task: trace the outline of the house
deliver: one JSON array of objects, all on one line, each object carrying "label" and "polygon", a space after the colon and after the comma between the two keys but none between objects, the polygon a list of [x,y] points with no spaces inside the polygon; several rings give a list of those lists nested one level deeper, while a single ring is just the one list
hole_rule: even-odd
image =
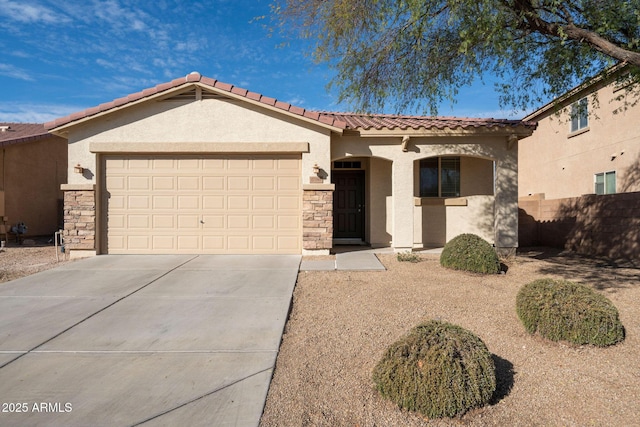
[{"label": "house", "polygon": [[519,149],[519,197],[529,197],[549,199],[557,199],[581,196],[587,194],[609,194],[640,191],[640,126],[640,94],[637,88],[630,87],[625,79],[625,67],[617,67],[605,78],[600,77],[583,84],[525,117],[523,121],[535,121],[539,124],[535,132],[524,140]]},{"label": "house", "polygon": [[606,76],[593,78],[524,118],[538,122],[537,130],[521,142],[519,149],[519,166],[520,246],[538,245],[559,247],[583,254],[629,259],[640,259],[640,141],[640,88],[630,83],[627,66],[619,65],[608,70]]},{"label": "house", "polygon": [[66,182],[67,158],[67,139],[49,134],[42,124],[14,123],[0,122],[0,238],[5,239],[4,232],[20,222],[26,223],[28,236],[52,235],[63,225],[62,210],[63,193],[59,187]]},{"label": "house", "polygon": [[100,254],[199,253],[246,253],[325,254],[337,243],[358,243],[392,247],[397,251],[441,245],[462,232],[475,232],[505,251],[517,247],[517,162],[518,140],[531,134],[536,124],[508,120],[441,118],[313,112],[191,72],[192,74],[45,124],[52,133],[68,139],[69,162],[68,183],[61,187],[65,192],[65,229],[67,245],[73,256]]}]

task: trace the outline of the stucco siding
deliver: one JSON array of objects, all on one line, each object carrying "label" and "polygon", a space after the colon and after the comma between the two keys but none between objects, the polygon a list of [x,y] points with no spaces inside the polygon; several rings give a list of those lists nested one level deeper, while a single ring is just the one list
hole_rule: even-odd
[{"label": "stucco siding", "polygon": [[489,160],[472,157],[461,157],[460,161],[461,177],[461,181],[460,186],[461,196],[482,195],[493,195],[494,191],[493,162]]},{"label": "stucco siding", "polygon": [[[315,164],[326,171],[330,171],[329,134],[328,130],[299,121],[247,104],[224,100],[205,99],[200,101],[152,101],[107,115],[103,120],[94,120],[72,129],[69,136],[69,179],[71,184],[95,183],[96,167],[96,155],[89,150],[91,145],[98,146],[102,143],[148,143],[159,142],[176,144],[176,152],[180,152],[181,143],[187,152],[189,144],[213,142],[244,144],[303,142],[309,144],[309,153],[302,153],[302,175],[304,183],[308,183]],[[73,173],[73,167],[77,162],[92,173],[84,176]]]},{"label": "stucco siding", "polygon": [[47,235],[52,234],[60,228],[62,220],[62,203],[63,195],[59,185],[66,183],[67,164],[66,151],[67,145],[66,140],[53,136],[49,138],[7,146],[1,150],[0,177],[0,190],[4,191],[3,203],[0,203],[1,215],[8,217],[10,226],[23,221],[28,227],[27,236]]},{"label": "stucco siding", "polygon": [[478,235],[490,243],[494,244],[494,197],[487,195],[478,195],[465,197],[467,206],[446,206],[446,240],[447,242],[459,235],[465,233],[470,233]]},{"label": "stucco siding", "polygon": [[392,192],[391,171],[392,163],[386,160],[377,158],[371,158],[369,164],[369,225],[369,242],[373,247],[389,246],[392,239],[391,231],[393,225],[391,221],[392,211]]},{"label": "stucco siding", "polygon": [[[403,153],[401,145],[402,138],[342,136],[332,139],[332,159],[366,157],[390,160],[392,167],[392,192],[390,198],[391,212],[390,219],[393,226],[391,233],[394,248],[410,248],[428,246],[440,246],[461,232],[475,232],[491,242],[503,247],[517,247],[517,226],[518,216],[517,203],[518,143],[508,144],[506,135],[489,136],[411,137],[407,151]],[[461,156],[461,192],[467,196],[479,195],[466,207],[457,206],[445,207],[444,202],[415,206],[414,198],[419,196],[418,176],[419,159],[435,156]],[[382,224],[374,221],[373,216],[370,226],[379,230]],[[496,196],[494,197],[494,162],[495,160]]]},{"label": "stucco siding", "polygon": [[[569,106],[556,114],[551,111],[538,118],[538,127],[534,134],[520,141],[520,155],[519,196],[524,197],[530,195],[543,193],[546,199],[573,197],[594,193],[594,175],[598,173],[616,171],[617,192],[640,191],[640,131],[638,124],[640,117],[640,103],[623,109],[624,98],[616,99],[619,95],[624,95],[624,91],[614,91],[613,84],[598,90],[598,102],[594,108],[593,97],[589,95],[589,123],[586,129],[578,132],[570,133],[570,111]],[[633,102],[633,98],[626,101]]]}]

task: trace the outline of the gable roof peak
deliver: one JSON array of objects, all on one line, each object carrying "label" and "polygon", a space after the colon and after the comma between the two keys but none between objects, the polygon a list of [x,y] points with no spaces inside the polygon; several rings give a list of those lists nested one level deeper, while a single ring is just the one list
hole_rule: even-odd
[{"label": "gable roof peak", "polygon": [[225,92],[235,98],[245,99],[247,102],[256,103],[270,109],[280,110],[294,116],[298,116],[304,120],[316,122],[322,126],[328,126],[339,133],[347,125],[337,117],[322,113],[316,113],[301,107],[297,107],[285,102],[259,94],[219,80],[203,76],[196,70],[184,76],[143,90],[85,110],[45,123],[45,129],[52,130],[82,120],[126,106],[135,102],[139,102],[156,97],[163,93],[167,92],[188,84],[198,84],[221,92]]}]

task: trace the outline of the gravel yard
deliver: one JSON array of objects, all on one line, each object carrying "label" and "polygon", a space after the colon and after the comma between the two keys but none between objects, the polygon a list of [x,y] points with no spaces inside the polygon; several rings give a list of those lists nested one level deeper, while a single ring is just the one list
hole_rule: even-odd
[{"label": "gravel yard", "polygon": [[22,245],[17,245],[11,241],[0,253],[0,283],[5,282],[59,266],[66,262],[64,254],[58,252],[59,261],[56,260],[56,249],[53,244],[49,244],[47,239],[42,239],[38,240],[29,240]]},{"label": "gravel yard", "polygon": [[[613,266],[605,262],[551,252],[530,250],[510,262],[507,274],[484,276],[447,270],[439,266],[438,255],[422,255],[419,263],[398,262],[392,254],[378,256],[388,270],[383,272],[300,272],[294,295],[293,306],[283,339],[261,426],[448,426],[452,425],[509,426],[631,426],[640,424],[640,270]],[[481,337],[493,354],[497,369],[498,390],[492,404],[452,420],[427,420],[399,408],[377,395],[370,374],[386,348],[419,322],[429,319],[439,319],[460,325]],[[626,330],[626,341],[614,347],[600,348],[549,342],[525,332],[515,312],[516,294],[521,286],[539,277],[555,277],[586,283],[607,296],[617,307]]]},{"label": "gravel yard", "polygon": [[[447,270],[439,266],[438,255],[420,255],[419,263],[399,262],[393,254],[378,255],[388,271],[376,272],[300,272],[290,313],[262,419],[261,426],[525,426],[640,426],[640,269],[546,250],[532,250],[523,252],[509,264],[507,274],[484,276]],[[387,347],[418,323],[430,319],[445,320],[471,330],[483,340],[494,355],[499,386],[492,404],[452,420],[427,420],[398,408],[378,395],[371,379],[371,371]],[[608,297],[617,307],[626,330],[626,341],[613,347],[601,348],[554,343],[526,334],[515,313],[515,297],[521,285],[542,277],[562,278],[588,284]],[[65,261],[57,262],[54,246],[35,242],[35,245],[11,246],[0,252],[0,283],[61,265]]]}]

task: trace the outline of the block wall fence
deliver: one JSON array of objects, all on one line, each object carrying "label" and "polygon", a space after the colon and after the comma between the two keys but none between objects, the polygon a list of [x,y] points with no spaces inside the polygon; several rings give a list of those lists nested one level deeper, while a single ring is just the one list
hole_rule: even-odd
[{"label": "block wall fence", "polygon": [[521,198],[519,202],[519,246],[548,246],[566,249],[579,254],[629,260],[640,263],[640,192],[606,195],[585,195],[580,197],[548,200],[533,197]]}]

